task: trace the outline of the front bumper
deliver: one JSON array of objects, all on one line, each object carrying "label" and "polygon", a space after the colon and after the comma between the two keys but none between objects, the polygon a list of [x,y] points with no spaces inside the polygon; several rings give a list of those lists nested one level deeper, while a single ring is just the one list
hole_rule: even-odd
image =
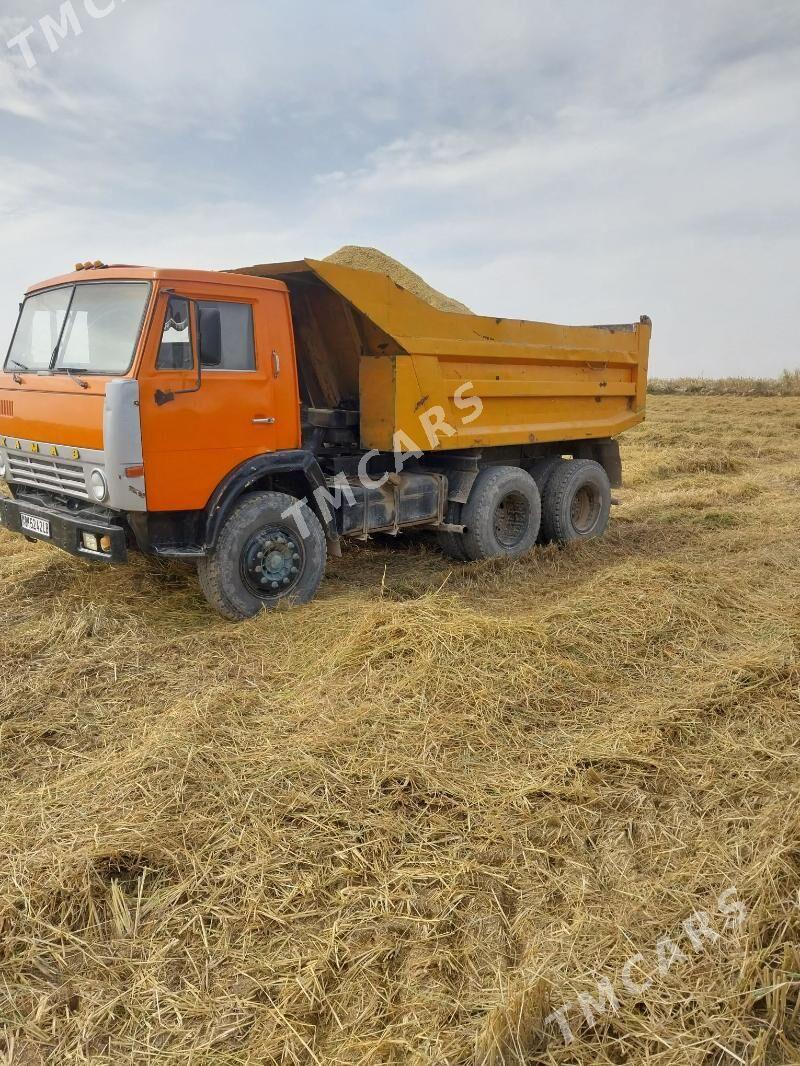
[{"label": "front bumper", "polygon": [[[123,527],[110,525],[89,510],[69,512],[0,496],[0,528],[56,546],[70,554],[89,560],[123,565],[128,559],[128,553],[126,533]],[[82,537],[84,533],[94,534],[97,538],[108,537],[110,542],[110,550],[106,552],[89,550],[83,546]],[[21,518],[22,514],[49,522],[50,536],[23,529]]]}]

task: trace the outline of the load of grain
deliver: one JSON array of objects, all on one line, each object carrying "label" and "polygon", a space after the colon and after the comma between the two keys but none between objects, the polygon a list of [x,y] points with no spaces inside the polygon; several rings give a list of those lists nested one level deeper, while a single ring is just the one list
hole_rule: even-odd
[{"label": "load of grain", "polygon": [[328,257],[325,261],[352,268],[371,271],[388,275],[397,284],[437,309],[446,312],[472,314],[470,308],[436,290],[406,266],[375,248],[355,246],[344,246]]}]

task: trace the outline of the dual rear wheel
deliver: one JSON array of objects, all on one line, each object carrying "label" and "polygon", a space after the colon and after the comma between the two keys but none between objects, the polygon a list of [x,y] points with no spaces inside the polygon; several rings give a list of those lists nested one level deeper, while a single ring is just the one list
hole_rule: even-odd
[{"label": "dual rear wheel", "polygon": [[460,562],[498,557],[516,558],[531,550],[537,542],[565,544],[601,536],[607,528],[611,505],[611,485],[602,465],[590,460],[565,460],[556,458],[535,461],[529,471],[509,466],[485,468],[479,475],[465,505],[451,504],[448,516],[448,523],[464,526],[464,533],[444,532],[438,537],[444,553]]},{"label": "dual rear wheel", "polygon": [[603,535],[608,525],[611,507],[611,485],[605,470],[599,463],[589,460],[563,461],[555,467],[547,481],[544,493],[545,506],[543,511],[542,536],[543,541],[565,544],[580,540],[592,539]]}]

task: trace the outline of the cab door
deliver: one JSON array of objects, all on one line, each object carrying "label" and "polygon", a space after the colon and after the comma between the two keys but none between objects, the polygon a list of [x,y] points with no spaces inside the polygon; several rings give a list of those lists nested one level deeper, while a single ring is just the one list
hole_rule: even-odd
[{"label": "cab door", "polygon": [[203,509],[214,490],[227,474],[245,460],[276,449],[275,379],[280,365],[269,344],[268,309],[264,302],[273,294],[220,295],[220,288],[187,283],[178,285],[179,291],[162,293],[154,326],[155,342],[147,346],[151,366],[140,376],[140,399],[148,509],[156,512]]}]

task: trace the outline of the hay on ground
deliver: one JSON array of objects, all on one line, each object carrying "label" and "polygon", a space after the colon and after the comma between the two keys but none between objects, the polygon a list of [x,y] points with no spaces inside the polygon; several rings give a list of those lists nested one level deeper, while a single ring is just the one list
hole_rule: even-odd
[{"label": "hay on ground", "polygon": [[[0,1064],[11,1066],[149,1064],[215,1066],[620,1066],[775,1066],[800,1062],[800,597],[800,405],[792,400],[657,397],[647,421],[623,440],[628,484],[607,538],[563,551],[542,547],[521,561],[456,566],[420,539],[352,546],[332,564],[319,601],[235,627],[209,613],[191,570],[139,562],[124,570],[100,569],[0,531]],[[694,948],[683,923],[702,910],[715,934]],[[584,1012],[604,980],[617,992],[616,1010]],[[567,1046],[549,1013],[565,1006],[575,1042]],[[719,909],[725,892],[747,909],[741,926]]]}]

